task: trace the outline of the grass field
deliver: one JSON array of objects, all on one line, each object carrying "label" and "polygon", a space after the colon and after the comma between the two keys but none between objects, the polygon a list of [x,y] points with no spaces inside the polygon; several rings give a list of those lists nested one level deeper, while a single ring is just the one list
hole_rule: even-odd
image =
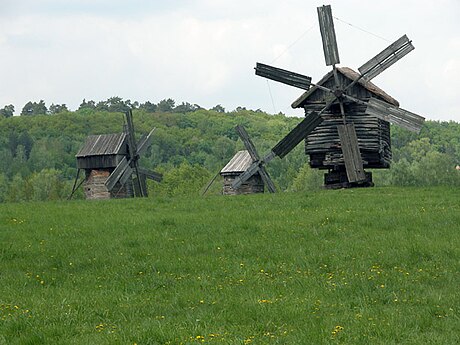
[{"label": "grass field", "polygon": [[200,343],[235,344],[460,344],[460,198],[456,190],[442,188],[424,189],[372,188],[357,190],[320,191],[309,194],[287,194],[171,199],[146,199],[47,203],[0,204],[0,344],[196,344]]}]

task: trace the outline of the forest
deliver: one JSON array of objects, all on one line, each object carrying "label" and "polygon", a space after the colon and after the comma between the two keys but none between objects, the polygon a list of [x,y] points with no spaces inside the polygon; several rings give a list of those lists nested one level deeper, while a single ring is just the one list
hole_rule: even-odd
[{"label": "forest", "polygon": [[[84,100],[76,111],[69,110],[65,104],[52,104],[48,108],[43,100],[27,103],[20,112],[20,116],[13,116],[14,106],[8,105],[0,109],[0,202],[11,202],[66,199],[69,195],[77,172],[75,155],[88,135],[121,132],[124,121],[123,111],[133,109],[135,132],[138,137],[156,127],[151,148],[141,160],[141,166],[163,173],[165,179],[159,184],[152,182],[149,186],[151,196],[199,195],[207,184],[243,145],[234,129],[237,124],[244,124],[260,153],[266,153],[301,120],[279,113],[274,115],[241,107],[228,112],[219,104],[209,110],[185,101],[178,105],[171,99],[162,100],[157,104],[149,102],[141,103],[116,97],[103,101]],[[427,121],[420,133],[416,134],[395,126],[391,130],[393,161],[390,170],[373,170],[374,182],[380,186],[460,186],[460,171],[456,169],[460,162],[460,124],[455,122]],[[324,171],[310,170],[304,148],[301,144],[285,158],[272,161],[267,168],[279,191],[307,191],[321,188]],[[220,193],[221,185],[218,179],[209,193]],[[74,197],[83,198],[81,187]]]}]

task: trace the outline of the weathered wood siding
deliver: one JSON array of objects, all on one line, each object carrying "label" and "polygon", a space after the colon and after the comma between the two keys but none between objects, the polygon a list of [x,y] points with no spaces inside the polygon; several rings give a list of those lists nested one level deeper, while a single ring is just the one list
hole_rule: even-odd
[{"label": "weathered wood siding", "polygon": [[123,186],[118,182],[110,193],[105,186],[105,182],[112,171],[105,169],[100,169],[98,170],[86,170],[86,178],[83,186],[86,199],[99,199],[122,198],[133,197],[132,181],[130,180]]},{"label": "weathered wood siding", "polygon": [[122,159],[123,159],[124,155],[118,154],[118,155],[115,154],[111,155],[101,155],[97,156],[77,157],[77,168],[82,169],[94,169],[101,168],[99,169],[109,168],[113,168],[117,166]]},{"label": "weathered wood siding", "polygon": [[[351,105],[348,110],[346,105],[347,116],[347,120],[355,125],[360,150],[363,161],[364,168],[386,168],[390,167],[391,157],[390,126],[388,122],[379,119],[365,114],[365,106],[355,105]],[[344,164],[340,141],[337,130],[337,125],[342,125],[343,121],[339,109],[334,109],[323,114],[324,121],[306,138],[306,154],[310,155],[310,163],[313,168],[331,168],[335,166]]]},{"label": "weathered wood siding", "polygon": [[[391,159],[390,126],[388,122],[366,114],[366,106],[359,104],[345,101],[344,105],[347,123],[353,123],[355,127],[364,168],[389,168]],[[324,120],[319,126],[308,135],[305,142],[306,146],[305,152],[310,156],[310,165],[314,168],[327,169],[344,164],[340,140],[337,129],[337,125],[342,125],[343,121],[338,104],[330,107],[328,111],[324,112],[322,116]],[[317,89],[308,96],[303,105],[307,115],[313,111],[320,111],[325,105],[325,99],[327,96],[324,91]],[[346,91],[348,94],[365,101],[376,95],[357,82],[351,89]],[[351,81],[343,75],[339,74],[340,83],[347,85]],[[334,79],[327,79],[324,84],[327,87],[333,87],[334,83]]]},{"label": "weathered wood siding", "polygon": [[223,185],[222,194],[227,195],[253,194],[254,193],[264,193],[264,184],[259,174],[255,174],[239,187],[240,188],[234,189],[232,188],[232,184],[235,178],[239,174],[227,174],[223,175]]}]

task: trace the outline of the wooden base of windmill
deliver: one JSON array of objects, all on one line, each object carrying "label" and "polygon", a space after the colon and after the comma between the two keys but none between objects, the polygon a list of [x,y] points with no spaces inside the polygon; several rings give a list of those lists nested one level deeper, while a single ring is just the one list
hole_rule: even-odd
[{"label": "wooden base of windmill", "polygon": [[329,172],[324,174],[324,188],[327,189],[355,188],[371,187],[375,186],[372,180],[372,172],[365,172],[366,179],[364,181],[357,183],[353,183],[349,182],[346,171],[344,167],[340,167],[339,169],[335,170],[329,170]]},{"label": "wooden base of windmill", "polygon": [[264,193],[264,184],[259,174],[256,174],[251,177],[237,189],[232,188],[232,184],[238,175],[226,174],[224,176],[223,174],[224,180],[222,192],[223,195],[236,195],[247,194]]},{"label": "wooden base of windmill", "polygon": [[125,185],[116,184],[112,191],[108,191],[106,185],[105,187],[105,182],[113,169],[95,169],[93,170],[86,170],[85,182],[83,184],[84,192],[87,199],[101,199],[122,198],[126,198],[133,197],[133,187],[130,179]]}]

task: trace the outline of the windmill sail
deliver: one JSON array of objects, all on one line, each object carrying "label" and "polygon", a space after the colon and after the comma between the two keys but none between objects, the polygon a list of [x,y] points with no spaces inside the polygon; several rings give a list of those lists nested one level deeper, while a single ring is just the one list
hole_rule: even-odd
[{"label": "windmill sail", "polygon": [[155,128],[153,128],[149,133],[149,134],[141,138],[137,146],[137,155],[140,156],[144,154],[145,152],[150,146],[152,142],[152,135],[155,130]]},{"label": "windmill sail", "polygon": [[366,180],[362,159],[360,152],[355,128],[353,124],[348,124],[344,125],[338,125],[337,128],[341,144],[343,156],[345,164],[346,171],[349,182],[360,182]]},{"label": "windmill sail", "polygon": [[110,191],[113,189],[117,182],[119,182],[123,176],[129,175],[132,174],[132,170],[126,157],[123,157],[119,164],[118,164],[114,170],[110,175],[105,182],[105,185],[108,191]]},{"label": "windmill sail", "polygon": [[272,181],[270,176],[266,170],[264,166],[260,166],[259,170],[258,171],[267,188],[270,193],[274,193],[276,192],[276,188],[273,182]]},{"label": "windmill sail", "polygon": [[306,76],[286,70],[274,67],[257,62],[255,70],[256,75],[289,85],[302,89],[306,90],[310,90],[311,81],[311,77]]},{"label": "windmill sail", "polygon": [[322,39],[324,53],[326,65],[329,66],[334,65],[340,63],[336,37],[333,20],[331,6],[329,5],[325,5],[317,8],[319,22]]},{"label": "windmill sail", "polygon": [[161,182],[163,178],[163,174],[159,173],[149,170],[139,167],[139,173],[147,178],[148,178],[157,182]]},{"label": "windmill sail", "polygon": [[408,37],[404,35],[381,52],[357,69],[366,80],[370,80],[374,78],[410,52],[415,49]]},{"label": "windmill sail", "polygon": [[365,113],[369,115],[374,116],[381,119],[418,133],[421,129],[423,125],[425,118],[421,116],[403,109],[395,107],[390,104],[375,98],[371,98],[368,103]]},{"label": "windmill sail", "polygon": [[260,157],[253,143],[243,125],[236,125],[235,129],[237,133],[240,137],[243,142],[253,161],[259,161]]},{"label": "windmill sail", "polygon": [[318,113],[312,112],[303,120],[271,150],[279,157],[282,158],[288,154],[294,148],[312,131],[320,124],[323,120]]}]

